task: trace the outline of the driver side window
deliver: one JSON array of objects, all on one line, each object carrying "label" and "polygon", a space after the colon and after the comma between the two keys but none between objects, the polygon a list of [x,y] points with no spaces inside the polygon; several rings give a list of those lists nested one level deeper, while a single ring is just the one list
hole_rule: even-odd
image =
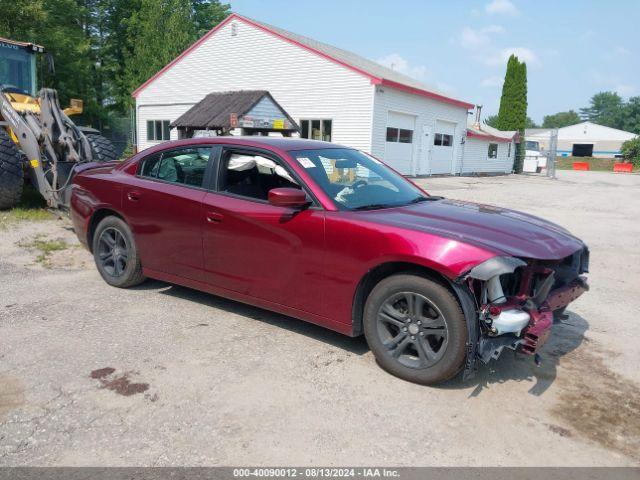
[{"label": "driver side window", "polygon": [[284,167],[271,158],[253,152],[231,149],[226,149],[223,154],[219,191],[253,199],[267,201],[270,189],[284,187],[302,189],[296,181]]}]

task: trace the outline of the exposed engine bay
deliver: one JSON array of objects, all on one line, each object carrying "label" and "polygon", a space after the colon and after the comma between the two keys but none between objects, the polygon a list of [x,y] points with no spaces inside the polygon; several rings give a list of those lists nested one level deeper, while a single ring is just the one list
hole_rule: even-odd
[{"label": "exposed engine bay", "polygon": [[467,292],[467,305],[463,304],[467,319],[474,310],[474,322],[469,322],[469,336],[468,357],[464,376],[469,379],[473,374],[476,358],[486,364],[492,359],[497,359],[505,347],[523,354],[534,356],[536,363],[540,363],[539,350],[549,337],[554,320],[561,318],[566,306],[589,289],[586,279],[582,274],[588,272],[589,262],[589,250],[585,247],[560,260],[536,260],[504,256],[495,257],[475,267],[458,280],[458,293]]}]

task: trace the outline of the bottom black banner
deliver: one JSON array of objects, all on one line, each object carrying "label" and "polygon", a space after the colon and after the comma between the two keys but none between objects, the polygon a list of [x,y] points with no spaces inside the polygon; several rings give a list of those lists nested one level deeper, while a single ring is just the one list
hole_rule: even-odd
[{"label": "bottom black banner", "polygon": [[68,467],[0,467],[0,480],[192,480],[230,480],[258,478],[263,479],[362,479],[429,480],[542,480],[550,479],[567,480],[579,479],[590,480],[640,480],[640,468],[629,468],[583,467],[575,468],[529,467],[525,468],[513,467],[401,467],[397,468],[391,467],[186,467],[166,468]]}]

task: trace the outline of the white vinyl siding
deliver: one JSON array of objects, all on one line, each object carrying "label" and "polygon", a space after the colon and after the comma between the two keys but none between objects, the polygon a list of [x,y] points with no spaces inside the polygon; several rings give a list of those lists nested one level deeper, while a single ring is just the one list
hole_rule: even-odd
[{"label": "white vinyl siding", "polygon": [[[168,118],[172,121],[209,93],[216,91],[247,90],[267,90],[297,123],[301,119],[332,119],[332,141],[369,152],[371,147],[373,88],[368,78],[322,57],[241,21],[232,21],[216,32],[143,89],[137,97],[137,126],[139,149],[145,148],[154,143],[146,141],[146,119]],[[235,23],[238,35],[233,36],[230,31]],[[177,138],[177,132],[172,128],[171,139]]]},{"label": "white vinyl siding", "polygon": [[511,173],[513,165],[513,153],[515,150],[514,146],[511,147],[511,157],[508,156],[510,143],[506,142],[497,142],[497,158],[489,158],[489,143],[496,143],[483,139],[468,137],[464,146],[464,159],[462,167],[462,174],[484,173]]},{"label": "white vinyl siding", "polygon": [[[138,149],[141,150],[152,146],[162,142],[160,141],[151,141],[147,140],[147,121],[152,121],[161,118],[169,119],[173,121],[186,112],[193,105],[189,104],[170,104],[166,105],[137,105]],[[170,140],[178,140],[178,133],[177,129],[170,129]]]},{"label": "white vinyl siding", "polygon": [[372,144],[371,153],[385,162],[386,137],[389,114],[399,113],[415,117],[415,123],[412,144],[412,157],[409,165],[402,165],[403,169],[402,173],[410,175],[423,175],[431,173],[430,168],[430,159],[436,124],[437,120],[455,124],[453,135],[453,162],[449,174],[459,173],[462,156],[461,140],[466,128],[467,116],[467,110],[464,108],[391,88],[377,86],[374,98]]}]

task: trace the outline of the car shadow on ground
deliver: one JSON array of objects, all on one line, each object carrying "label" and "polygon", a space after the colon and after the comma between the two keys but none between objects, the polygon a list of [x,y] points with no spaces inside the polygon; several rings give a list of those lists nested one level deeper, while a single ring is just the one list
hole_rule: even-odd
[{"label": "car shadow on ground", "polygon": [[237,315],[246,317],[297,333],[334,346],[358,355],[362,355],[368,352],[369,348],[363,336],[354,338],[333,331],[298,319],[246,304],[189,288],[153,280],[149,280],[134,288],[141,290],[156,290],[163,294],[202,304]]},{"label": "car shadow on ground", "polygon": [[[584,318],[568,310],[568,318],[554,324],[551,337],[541,350],[542,364],[536,367],[533,357],[505,349],[499,359],[491,361],[486,365],[478,361],[478,369],[474,378],[463,383],[460,375],[436,387],[444,389],[465,389],[475,385],[470,397],[477,396],[492,385],[510,382],[534,382],[528,393],[538,396],[543,395],[555,380],[557,375],[557,367],[562,357],[578,348],[584,340],[589,324]],[[239,302],[196,290],[155,280],[149,280],[133,289],[144,290],[155,290],[162,294],[203,304],[232,314],[246,317],[297,333],[331,345],[358,355],[362,355],[368,352],[369,348],[363,336],[353,338],[304,321]]]},{"label": "car shadow on ground", "polygon": [[589,327],[589,323],[582,317],[572,312],[567,310],[568,318],[554,324],[550,338],[540,351],[542,362],[539,367],[535,364],[533,356],[521,354],[508,349],[504,349],[499,359],[491,361],[486,365],[478,361],[478,369],[474,378],[462,383],[459,377],[443,384],[439,388],[452,389],[467,388],[476,385],[469,397],[476,397],[485,389],[494,384],[500,384],[508,382],[529,382],[533,383],[528,392],[533,395],[540,396],[544,394],[557,378],[557,368],[564,356],[577,349],[585,339],[585,333]]}]

